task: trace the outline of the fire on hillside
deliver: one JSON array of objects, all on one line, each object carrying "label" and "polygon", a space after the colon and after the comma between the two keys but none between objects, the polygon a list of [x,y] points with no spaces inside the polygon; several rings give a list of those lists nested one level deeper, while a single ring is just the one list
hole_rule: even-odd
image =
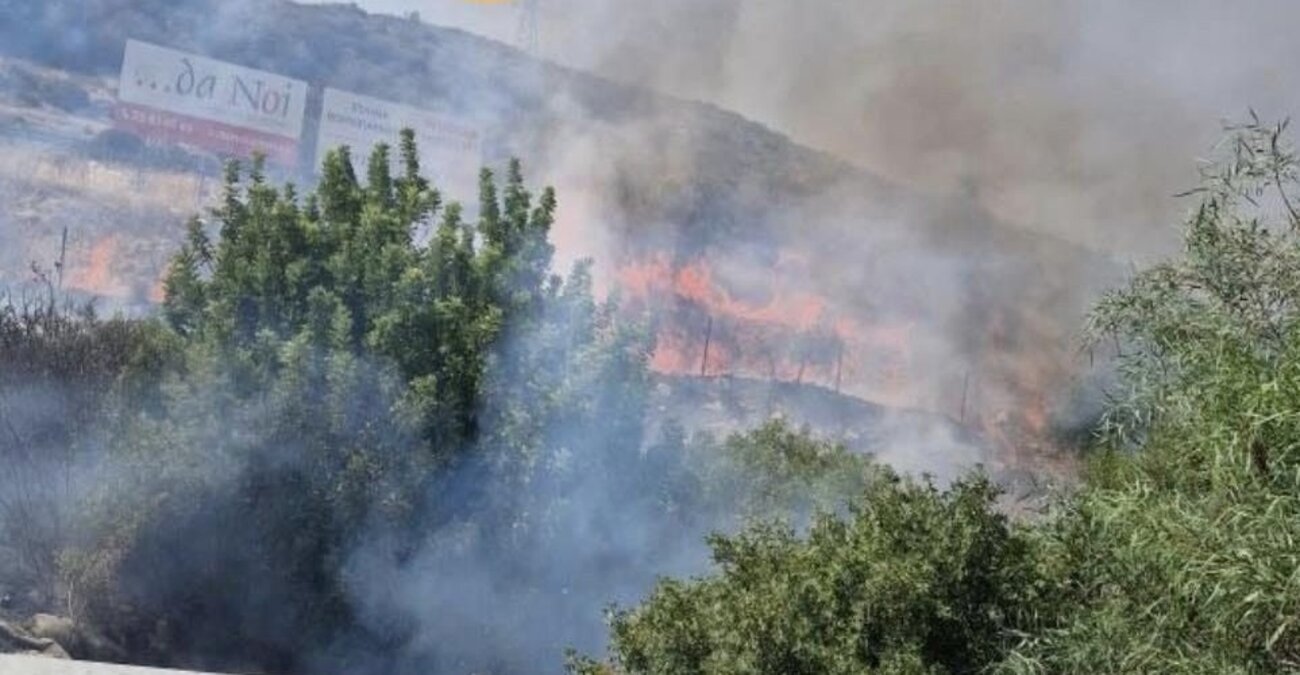
[{"label": "fire on hillside", "polygon": [[1050,395],[1068,381],[1070,374],[1053,359],[1032,356],[1030,346],[1040,348],[1053,326],[1003,303],[986,309],[971,328],[982,335],[961,350],[943,351],[930,348],[923,338],[937,330],[922,317],[849,308],[808,287],[809,263],[805,257],[787,252],[780,254],[761,280],[746,278],[743,284],[733,285],[711,260],[700,257],[678,260],[667,254],[652,254],[626,263],[617,270],[617,284],[629,309],[650,316],[656,341],[650,364],[655,371],[666,374],[716,376],[732,375],[823,386],[892,407],[919,409],[946,415],[982,434],[1000,453],[999,461],[1018,466],[1032,453],[1051,446]]},{"label": "fire on hillside", "polygon": [[[905,404],[904,373],[913,366],[909,338],[915,326],[907,321],[867,325],[833,307],[827,299],[810,291],[786,287],[782,281],[790,276],[775,273],[761,291],[748,298],[736,293],[718,280],[710,263],[702,259],[677,263],[664,254],[622,266],[617,278],[631,309],[648,312],[656,318],[657,344],[650,363],[656,371],[678,374],[738,374],[868,392],[881,402]],[[777,271],[787,271],[803,263],[795,257],[783,257],[777,264]]]}]

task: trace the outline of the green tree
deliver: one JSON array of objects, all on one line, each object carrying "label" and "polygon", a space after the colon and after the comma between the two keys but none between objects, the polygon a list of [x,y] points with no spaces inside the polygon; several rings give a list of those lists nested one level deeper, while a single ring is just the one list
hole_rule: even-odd
[{"label": "green tree", "polygon": [[[443,207],[438,193],[421,174],[413,133],[404,132],[400,149],[401,176],[391,176],[389,148],[379,145],[369,157],[366,185],[359,184],[346,147],[327,153],[320,183],[301,203],[292,185],[277,189],[267,181],[260,158],[245,172],[236,162],[227,166],[222,203],[211,213],[220,235],[211,242],[196,218],[165,280],[164,317],[185,343],[184,364],[166,376],[165,398],[148,416],[126,415],[112,436],[122,480],[104,486],[94,511],[103,515],[83,546],[66,552],[65,571],[87,616],[113,617],[126,633],[161,619],[189,626],[174,637],[181,651],[212,648],[192,644],[212,623],[248,624],[247,606],[217,600],[216,588],[235,583],[283,603],[285,628],[262,636],[229,634],[273,653],[298,654],[349,624],[341,573],[345,550],[368,527],[384,528],[409,546],[423,537],[415,509],[432,484],[491,445],[515,453],[496,457],[500,475],[521,476],[529,465],[524,453],[538,453],[554,417],[538,416],[493,435],[510,443],[479,443],[480,418],[488,397],[518,408],[531,404],[510,394],[486,391],[488,372],[534,373],[557,356],[551,346],[526,354],[501,345],[502,326],[567,333],[569,328],[543,304],[560,301],[545,238],[554,209],[554,196],[533,212],[518,161],[510,164],[507,219],[500,216],[491,172],[484,171],[481,235],[464,222],[459,203]],[[177,537],[202,525],[209,513],[247,524],[202,566],[180,568],[176,585],[154,583],[143,594],[130,590],[150,576],[164,551],[185,546]],[[585,275],[570,284],[566,303],[590,303],[590,278]],[[535,383],[517,389],[553,399],[563,382],[551,378],[545,391]],[[602,338],[588,325],[581,342],[593,351]],[[432,238],[422,244],[416,232],[437,220]],[[119,612],[125,605],[145,608],[127,618]],[[485,492],[501,482],[486,480],[472,489]]]},{"label": "green tree", "polygon": [[211,273],[212,257],[211,245],[200,220],[196,216],[187,223],[186,243],[174,259],[164,280],[164,316],[173,328],[185,336],[199,327],[203,320],[202,313],[207,307],[205,275]]}]

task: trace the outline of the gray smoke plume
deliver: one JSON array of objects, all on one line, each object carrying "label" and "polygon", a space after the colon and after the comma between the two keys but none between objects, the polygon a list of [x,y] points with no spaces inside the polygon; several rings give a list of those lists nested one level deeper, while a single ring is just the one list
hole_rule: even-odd
[{"label": "gray smoke plume", "polygon": [[1300,10],[1286,0],[1264,0],[1228,6],[1214,1],[1128,3],[1120,1],[1050,3],[1016,0],[971,3],[834,0],[817,2],[721,0],[705,3],[677,0],[629,5],[595,0],[552,0],[544,5],[545,55],[620,80],[723,106],[896,180],[941,193],[977,188],[980,202],[1001,219],[1127,257],[1165,250],[1173,240],[1168,227],[1182,208],[1169,197],[1195,181],[1193,162],[1218,138],[1220,119],[1241,117],[1250,105],[1268,117],[1286,117],[1297,108],[1297,76],[1286,66],[1299,52],[1288,29]]}]

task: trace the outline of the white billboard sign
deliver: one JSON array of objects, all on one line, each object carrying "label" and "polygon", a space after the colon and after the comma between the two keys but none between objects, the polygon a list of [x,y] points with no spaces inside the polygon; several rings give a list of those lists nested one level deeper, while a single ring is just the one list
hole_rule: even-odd
[{"label": "white billboard sign", "polygon": [[115,118],[119,125],[146,136],[177,142],[187,142],[213,150],[241,154],[258,150],[283,163],[294,163],[303,126],[308,87],[305,82],[131,39],[126,46],[118,94],[118,104]]},{"label": "white billboard sign", "polygon": [[355,164],[360,172],[364,173],[367,158],[372,148],[381,142],[389,145],[396,164],[401,130],[408,127],[415,132],[420,158],[422,173],[438,182],[458,184],[467,179],[473,180],[482,159],[480,133],[474,127],[426,110],[334,89],[324,91],[317,147],[317,168],[327,152],[340,146],[349,146],[353,151]]}]

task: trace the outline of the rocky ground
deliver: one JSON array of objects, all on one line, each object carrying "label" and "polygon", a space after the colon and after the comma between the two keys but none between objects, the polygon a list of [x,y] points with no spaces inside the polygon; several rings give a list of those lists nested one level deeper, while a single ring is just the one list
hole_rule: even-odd
[{"label": "rocky ground", "polygon": [[67,642],[71,642],[69,633],[65,630],[51,630],[56,627],[66,629],[72,623],[49,615],[38,615],[26,623],[12,623],[0,619],[0,654],[12,654],[47,657],[57,659],[71,659],[70,655],[66,648],[50,634],[56,634]]}]

